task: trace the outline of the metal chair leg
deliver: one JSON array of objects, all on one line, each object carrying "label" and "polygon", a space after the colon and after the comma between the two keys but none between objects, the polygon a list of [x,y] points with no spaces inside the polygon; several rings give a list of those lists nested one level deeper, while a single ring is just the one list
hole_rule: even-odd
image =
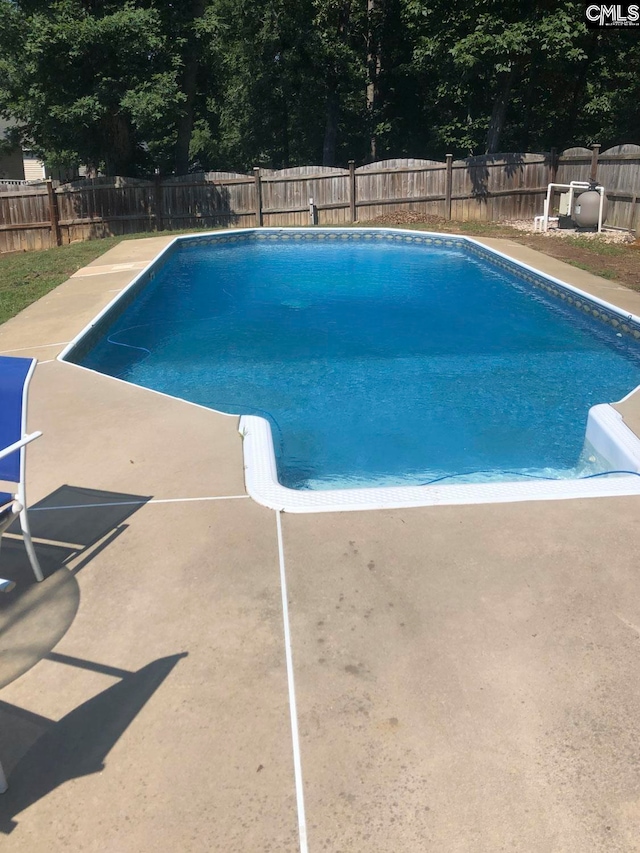
[{"label": "metal chair leg", "polygon": [[34,548],[31,536],[26,508],[23,508],[20,514],[20,522],[25,546],[36,580],[39,582],[43,581],[44,577]]}]

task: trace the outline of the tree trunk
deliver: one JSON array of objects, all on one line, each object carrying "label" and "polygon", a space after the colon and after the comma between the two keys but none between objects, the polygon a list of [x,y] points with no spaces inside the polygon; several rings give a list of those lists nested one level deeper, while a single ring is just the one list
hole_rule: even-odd
[{"label": "tree trunk", "polygon": [[177,124],[177,136],[175,150],[175,170],[178,175],[183,175],[188,172],[190,160],[189,151],[194,121],[194,105],[199,67],[199,53],[193,25],[195,21],[203,15],[205,10],[206,0],[192,0],[188,24],[188,31],[185,46],[184,63],[181,87],[185,100]]},{"label": "tree trunk", "polygon": [[[330,166],[335,165],[340,107],[340,96],[339,87],[341,76],[341,63],[336,60],[328,69],[326,82],[327,90],[326,115],[325,131],[323,145],[323,165]],[[348,43],[351,11],[351,0],[344,0],[338,8],[338,14],[335,33],[338,42],[345,47]]]},{"label": "tree trunk", "polygon": [[282,133],[282,163],[281,168],[289,168],[290,160],[290,146],[289,123],[289,111],[287,98],[283,90],[281,101],[282,113],[282,121],[281,125]]},{"label": "tree trunk", "polygon": [[330,81],[327,98],[325,131],[323,147],[323,156],[322,165],[327,166],[334,166],[336,154],[338,124],[339,110],[339,98],[337,90],[337,81]]},{"label": "tree trunk", "polygon": [[593,31],[586,53],[586,57],[582,64],[578,75],[575,81],[571,95],[569,99],[570,104],[568,110],[564,131],[561,135],[559,142],[561,148],[572,145],[574,131],[579,109],[580,101],[585,89],[589,70],[595,57],[600,35],[599,31]]},{"label": "tree trunk", "polygon": [[134,149],[131,129],[127,120],[121,113],[109,113],[101,122],[104,141],[104,149],[107,153],[105,157],[105,171],[107,176],[131,176],[134,169]]},{"label": "tree trunk", "polygon": [[381,48],[379,36],[379,25],[377,20],[382,0],[367,0],[367,71],[366,104],[370,127],[370,159],[375,162],[377,154],[377,140],[375,131],[376,115],[379,97],[379,80],[381,69]]},{"label": "tree trunk", "polygon": [[493,108],[487,135],[486,154],[492,154],[498,152],[502,133],[505,121],[506,112],[514,79],[515,72],[512,66],[509,71],[500,72],[498,76],[498,81],[499,87],[498,94],[494,102]]}]

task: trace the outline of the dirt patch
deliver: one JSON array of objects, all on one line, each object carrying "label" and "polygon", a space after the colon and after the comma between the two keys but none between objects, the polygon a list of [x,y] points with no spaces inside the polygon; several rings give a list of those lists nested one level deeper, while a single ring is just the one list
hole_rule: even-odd
[{"label": "dirt patch", "polygon": [[386,215],[361,224],[412,228],[475,236],[507,238],[607,279],[618,282],[640,292],[640,240],[631,241],[632,237],[624,232],[606,232],[602,235],[594,234],[573,234],[549,232],[545,234],[533,233],[529,223],[501,223],[448,221],[442,218],[418,213],[407,212]]},{"label": "dirt patch", "polygon": [[451,220],[446,220],[440,217],[413,212],[400,212],[377,217],[370,220],[359,222],[358,225],[369,226],[402,227],[411,227],[420,230],[426,230],[441,231],[449,233],[483,236],[508,237],[514,238],[514,229],[503,223],[473,222],[462,222]]},{"label": "dirt patch", "polygon": [[542,235],[525,237],[517,237],[516,241],[604,278],[618,282],[632,289],[640,291],[640,243],[604,244],[611,246],[615,251],[600,252],[601,246],[594,249],[576,243],[582,238],[549,240]]}]

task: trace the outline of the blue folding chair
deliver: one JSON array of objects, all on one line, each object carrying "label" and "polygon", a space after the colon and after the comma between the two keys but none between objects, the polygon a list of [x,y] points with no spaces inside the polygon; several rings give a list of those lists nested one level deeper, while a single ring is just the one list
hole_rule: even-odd
[{"label": "blue folding chair", "polygon": [[[27,403],[28,387],[37,363],[35,359],[0,356],[0,481],[17,484],[17,492],[13,494],[0,491],[0,519],[19,518],[26,550],[37,581],[43,581],[43,574],[33,544],[28,522],[25,483],[26,455],[26,445],[41,436],[41,432],[27,433]],[[0,538],[6,524],[0,526]]]}]

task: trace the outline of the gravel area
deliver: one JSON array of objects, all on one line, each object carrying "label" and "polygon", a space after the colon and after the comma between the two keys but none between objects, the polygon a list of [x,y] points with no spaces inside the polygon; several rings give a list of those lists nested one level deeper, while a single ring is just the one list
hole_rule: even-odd
[{"label": "gravel area", "polygon": [[497,223],[502,226],[509,227],[522,232],[537,233],[543,237],[564,239],[570,237],[577,237],[597,240],[608,243],[634,243],[635,236],[626,231],[606,229],[602,232],[580,229],[561,229],[557,227],[557,223],[550,222],[548,232],[535,232],[533,219],[526,220],[510,220]]}]

